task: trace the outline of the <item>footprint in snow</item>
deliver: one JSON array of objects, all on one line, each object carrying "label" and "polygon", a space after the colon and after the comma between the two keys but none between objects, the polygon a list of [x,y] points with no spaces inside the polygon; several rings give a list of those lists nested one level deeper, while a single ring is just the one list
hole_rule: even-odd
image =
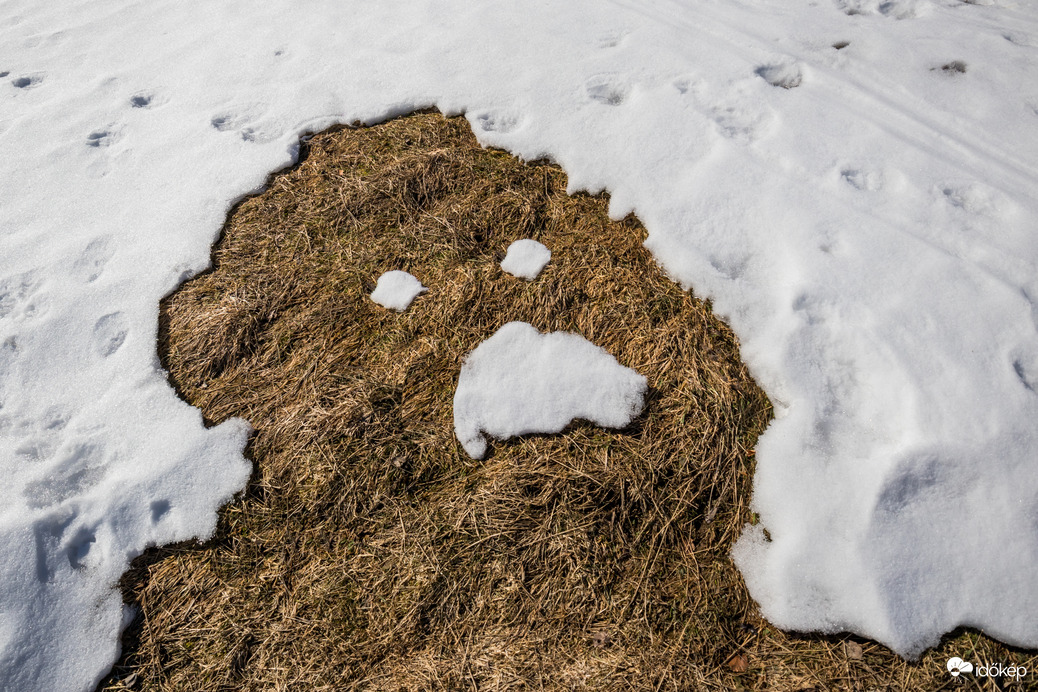
[{"label": "footprint in snow", "polygon": [[519,119],[513,116],[498,112],[491,111],[481,113],[475,116],[475,120],[474,125],[484,132],[493,132],[501,134],[507,134],[516,129],[519,125]]},{"label": "footprint in snow", "polygon": [[1029,354],[1017,356],[1013,361],[1012,365],[1014,372],[1021,383],[1026,389],[1035,394],[1038,394],[1038,356],[1034,352]]},{"label": "footprint in snow", "polygon": [[72,273],[75,278],[83,283],[92,283],[100,276],[108,262],[114,254],[115,250],[111,239],[108,235],[92,239],[74,263]]},{"label": "footprint in snow", "polygon": [[144,91],[133,95],[130,99],[130,104],[132,108],[146,108],[150,107],[154,98],[154,94]]},{"label": "footprint in snow", "polygon": [[803,78],[802,70],[797,63],[775,63],[777,64],[764,65],[757,68],[756,74],[773,86],[788,89],[796,88],[801,85]]},{"label": "footprint in snow", "polygon": [[944,74],[953,76],[967,73],[968,65],[964,61],[954,60],[937,67],[931,68],[931,71],[937,71],[939,70]]},{"label": "footprint in snow", "polygon": [[87,136],[87,146],[95,148],[101,148],[110,146],[115,141],[115,137],[112,131],[103,129],[94,131]]},{"label": "footprint in snow", "polygon": [[275,135],[272,134],[256,122],[259,116],[253,114],[258,113],[258,108],[247,107],[242,110],[229,110],[211,117],[210,126],[219,132],[236,132],[243,141],[254,143],[264,143],[275,139]]},{"label": "footprint in snow", "polygon": [[171,508],[171,503],[167,500],[159,500],[153,501],[150,505],[151,513],[151,519],[153,524],[158,524],[169,512]]},{"label": "footprint in snow", "polygon": [[[32,74],[30,75],[21,76],[12,80],[11,83],[14,87],[21,89],[28,89],[38,86],[43,80],[43,76],[40,74]],[[5,72],[4,75],[9,74]]]},{"label": "footprint in snow", "polygon": [[880,190],[883,186],[882,174],[877,171],[849,168],[841,171],[841,177],[847,184],[860,191],[875,191]]},{"label": "footprint in snow", "polygon": [[918,0],[836,0],[836,6],[848,16],[881,16],[890,17],[898,20],[914,18],[924,13],[924,5]]},{"label": "footprint in snow", "polygon": [[37,293],[41,283],[35,272],[31,271],[5,279],[0,279],[0,319],[10,316],[14,317],[25,316],[30,307],[34,304],[33,298]]},{"label": "footprint in snow", "polygon": [[608,49],[617,47],[623,44],[627,35],[627,31],[617,31],[619,32],[607,33],[600,37],[597,42],[598,47],[602,49]]},{"label": "footprint in snow", "polygon": [[585,84],[585,91],[588,98],[592,101],[611,106],[617,106],[623,104],[628,96],[629,88],[624,84],[611,75],[602,75],[590,78]]},{"label": "footprint in snow", "polygon": [[57,462],[38,479],[27,484],[22,492],[29,506],[38,509],[56,505],[85,492],[99,483],[107,473],[110,462],[101,446],[92,442],[75,442],[61,453]]},{"label": "footprint in snow", "polygon": [[968,184],[946,184],[938,187],[939,192],[950,205],[966,212],[983,216],[996,217],[999,213],[1002,201],[997,193],[993,190],[977,183]]},{"label": "footprint in snow", "polygon": [[95,350],[103,357],[109,357],[118,351],[123,344],[128,334],[129,326],[125,317],[121,311],[102,316],[96,323],[93,331]]},{"label": "footprint in snow", "polygon": [[71,511],[57,512],[35,523],[34,530],[36,540],[37,578],[41,583],[54,581],[59,571],[65,572],[70,569],[76,571],[97,566],[100,562],[103,551],[93,550],[98,541],[98,526],[89,526],[77,521],[78,515]]}]

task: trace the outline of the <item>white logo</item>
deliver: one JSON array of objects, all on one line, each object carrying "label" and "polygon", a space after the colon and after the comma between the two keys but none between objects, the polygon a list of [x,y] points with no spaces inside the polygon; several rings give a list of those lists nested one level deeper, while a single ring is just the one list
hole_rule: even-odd
[{"label": "white logo", "polygon": [[969,673],[973,672],[973,666],[970,662],[964,661],[958,657],[951,657],[947,663],[947,668],[951,675],[956,677],[960,675],[960,673]]},{"label": "white logo", "polygon": [[1028,671],[1026,667],[999,663],[987,664],[980,664],[976,667],[971,663],[958,657],[952,657],[947,662],[947,669],[954,678],[965,673],[972,673],[979,678],[999,678],[1008,677],[1020,681],[1027,675]]}]

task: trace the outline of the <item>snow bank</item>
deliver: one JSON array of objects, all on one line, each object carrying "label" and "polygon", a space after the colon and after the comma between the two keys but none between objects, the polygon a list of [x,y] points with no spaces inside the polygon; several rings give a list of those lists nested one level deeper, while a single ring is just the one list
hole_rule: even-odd
[{"label": "snow bank", "polygon": [[522,278],[531,281],[535,279],[549,262],[551,257],[551,251],[542,244],[531,239],[522,239],[511,243],[507,250],[506,255],[500,266],[506,272],[518,278]]},{"label": "snow bank", "polygon": [[577,334],[562,332],[543,334],[526,322],[511,322],[503,326],[466,356],[461,370],[453,403],[455,432],[466,452],[473,458],[482,459],[488,449],[485,434],[502,440],[526,434],[559,432],[575,419],[587,420],[605,427],[623,428],[643,409],[646,379],[635,371],[619,364],[612,355]]},{"label": "snow bank", "polygon": [[947,0],[802,0],[531,3],[401,0],[374,3],[165,0],[143,3],[6,0],[0,30],[0,494],[0,689],[88,690],[115,658],[123,608],[112,587],[129,560],[150,544],[209,535],[218,505],[245,482],[244,425],[232,422],[210,429],[169,388],[155,354],[158,300],[205,267],[229,207],[297,156],[299,135],[337,123],[374,122],[426,106],[466,115],[481,142],[532,160],[550,156],[566,169],[572,190],[609,191],[614,218],[636,211],[650,232],[646,244],[670,275],[705,299],[734,327],[751,370],[776,406],[777,417],[759,443],[753,505],[772,540],[749,528],[735,552],[753,596],[776,625],[801,630],[853,630],[912,655],[962,623],[1012,643],[1038,647],[1038,229],[1038,4]]},{"label": "snow bank", "polygon": [[375,289],[370,295],[371,299],[376,303],[388,309],[392,309],[401,312],[407,309],[416,296],[428,290],[412,275],[404,271],[392,270],[381,275],[377,281]]}]

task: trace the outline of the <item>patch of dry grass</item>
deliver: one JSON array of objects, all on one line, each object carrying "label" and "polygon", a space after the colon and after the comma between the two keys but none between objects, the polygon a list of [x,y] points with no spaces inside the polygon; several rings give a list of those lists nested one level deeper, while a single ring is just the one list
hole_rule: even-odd
[{"label": "patch of dry grass", "polygon": [[[464,120],[425,113],[370,128],[332,130],[312,137],[309,157],[234,210],[214,254],[215,270],[187,283],[163,304],[162,355],[178,390],[211,421],[243,416],[257,428],[249,449],[257,470],[243,497],[222,510],[218,536],[204,547],[181,545],[150,552],[124,579],[124,591],[143,613],[125,636],[127,653],[101,689],[198,690],[655,689],[935,689],[949,680],[941,659],[979,649],[992,662],[1022,656],[970,632],[916,664],[905,663],[880,646],[849,638],[800,638],[781,633],[761,621],[727,552],[746,521],[754,442],[770,417],[770,406],[738,360],[736,339],[705,305],[662,275],[641,243],[645,231],[634,217],[611,223],[605,198],[566,195],[563,171],[479,148]],[[470,460],[453,437],[451,400],[463,356],[512,319],[580,333],[647,377],[652,387],[645,411],[629,429],[614,432],[579,423],[560,434],[493,443],[487,460]],[[376,277],[390,269],[406,269],[431,288],[404,313],[388,312],[367,299]],[[552,263],[530,283],[505,275],[497,264],[511,240],[534,237],[553,250]]]}]

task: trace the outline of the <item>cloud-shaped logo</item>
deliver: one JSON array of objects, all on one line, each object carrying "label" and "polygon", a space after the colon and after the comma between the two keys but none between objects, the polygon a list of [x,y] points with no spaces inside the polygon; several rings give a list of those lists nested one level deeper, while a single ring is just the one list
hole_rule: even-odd
[{"label": "cloud-shaped logo", "polygon": [[958,657],[951,657],[947,663],[947,668],[951,675],[956,677],[960,675],[960,673],[971,673],[973,670],[973,666],[970,662],[964,661]]}]

